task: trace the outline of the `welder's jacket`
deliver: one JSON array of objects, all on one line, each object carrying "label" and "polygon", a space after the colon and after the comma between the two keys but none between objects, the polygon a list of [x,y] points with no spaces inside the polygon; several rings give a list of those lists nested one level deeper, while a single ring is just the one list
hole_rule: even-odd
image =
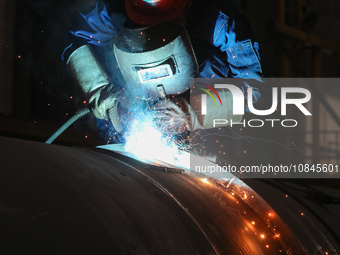
[{"label": "welder's jacket", "polygon": [[[250,25],[248,21],[233,0],[193,0],[192,6],[184,11],[186,18],[186,27],[190,36],[199,66],[199,77],[206,78],[224,78],[228,77],[260,79],[262,76],[262,72],[259,45],[254,38]],[[108,5],[97,3],[89,12],[79,14],[79,21],[71,32],[72,36],[72,42],[65,50],[62,57],[66,60],[73,51],[84,44],[91,44],[100,55],[100,50],[106,47],[111,47],[116,35],[124,26],[123,22],[128,23],[128,19],[125,15],[123,6],[116,1],[110,1]],[[120,73],[113,70],[116,65],[113,62],[110,67],[103,67],[114,76]],[[253,88],[254,103],[260,98],[260,92],[258,88]],[[250,84],[245,84],[244,89]]]}]

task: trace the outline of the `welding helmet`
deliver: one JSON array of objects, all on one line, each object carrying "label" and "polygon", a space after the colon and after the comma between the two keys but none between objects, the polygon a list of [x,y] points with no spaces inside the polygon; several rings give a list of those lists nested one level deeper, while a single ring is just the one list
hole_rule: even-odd
[{"label": "welding helmet", "polygon": [[168,22],[149,27],[126,30],[121,36],[117,36],[118,40],[114,44],[114,52],[117,63],[125,82],[127,88],[137,97],[143,97],[149,99],[156,99],[162,97],[181,94],[190,89],[190,78],[196,74],[198,69],[196,58],[188,35],[186,30],[182,25],[172,22]]},{"label": "welding helmet", "polygon": [[182,12],[185,7],[188,0],[126,0],[126,11],[129,19],[136,23],[146,25],[152,25],[157,24],[161,22],[168,21],[172,20],[178,17]]}]

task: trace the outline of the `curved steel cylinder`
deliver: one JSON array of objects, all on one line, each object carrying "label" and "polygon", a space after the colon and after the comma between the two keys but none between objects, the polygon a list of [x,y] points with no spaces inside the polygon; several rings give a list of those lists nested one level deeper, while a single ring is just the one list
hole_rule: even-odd
[{"label": "curved steel cylinder", "polygon": [[[166,172],[161,169],[147,167],[139,162],[114,153],[78,148],[66,147],[0,137],[0,190],[0,254],[304,254],[299,243],[286,225],[256,193],[227,190],[217,182],[174,172]],[[256,196],[257,202],[242,197],[243,192],[249,196]],[[266,217],[269,211],[273,216],[270,221]]]}]

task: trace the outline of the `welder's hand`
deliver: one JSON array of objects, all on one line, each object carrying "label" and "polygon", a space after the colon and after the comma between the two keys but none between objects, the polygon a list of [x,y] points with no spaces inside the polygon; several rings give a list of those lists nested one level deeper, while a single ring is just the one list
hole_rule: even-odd
[{"label": "welder's hand", "polygon": [[108,85],[101,88],[93,93],[89,100],[89,103],[92,109],[92,111],[96,118],[101,119],[110,120],[113,126],[117,132],[121,132],[123,129],[122,123],[118,111],[118,105],[123,93],[120,91],[115,91],[112,85]]},{"label": "welder's hand", "polygon": [[160,126],[163,131],[168,132],[177,133],[181,133],[192,130],[192,122],[196,117],[187,101],[181,98],[177,98],[175,99],[167,99],[161,100],[151,107],[155,114],[155,120],[156,124]]}]

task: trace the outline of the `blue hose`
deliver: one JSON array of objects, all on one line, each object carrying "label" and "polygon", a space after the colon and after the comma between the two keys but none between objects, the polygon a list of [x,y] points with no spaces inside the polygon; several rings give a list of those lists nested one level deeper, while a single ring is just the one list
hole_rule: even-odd
[{"label": "blue hose", "polygon": [[49,138],[45,141],[46,144],[50,144],[58,137],[70,126],[79,119],[88,114],[91,112],[89,108],[86,108],[79,110],[77,113],[64,124]]}]

